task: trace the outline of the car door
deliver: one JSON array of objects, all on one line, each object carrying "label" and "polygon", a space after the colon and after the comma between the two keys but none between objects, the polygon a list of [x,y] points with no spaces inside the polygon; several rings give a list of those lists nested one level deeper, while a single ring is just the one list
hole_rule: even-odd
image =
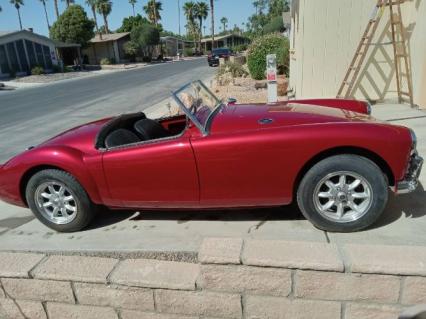
[{"label": "car door", "polygon": [[103,168],[110,194],[109,205],[121,207],[150,208],[191,207],[199,204],[199,189],[197,171],[194,156],[189,137],[190,133],[186,132],[181,136],[168,139],[151,141],[137,145],[107,150],[103,156]]},{"label": "car door", "polygon": [[293,160],[288,155],[280,134],[273,136],[262,130],[250,133],[221,134],[193,137],[191,141],[197,161],[200,183],[200,205],[204,207],[233,207],[281,205],[291,202],[292,187],[286,167],[288,162]]}]

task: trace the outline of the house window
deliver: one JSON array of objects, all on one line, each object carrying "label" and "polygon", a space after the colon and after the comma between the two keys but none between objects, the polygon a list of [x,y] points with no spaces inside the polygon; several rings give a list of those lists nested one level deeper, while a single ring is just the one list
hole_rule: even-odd
[{"label": "house window", "polygon": [[29,41],[30,40],[25,40],[25,43],[29,60],[29,61],[31,68],[35,67],[37,64],[36,54],[34,49],[33,42]]},{"label": "house window", "polygon": [[15,42],[16,43],[16,47],[18,54],[20,62],[22,69],[22,71],[28,72],[29,71],[29,67],[26,54],[25,52],[23,40],[20,40]]},{"label": "house window", "polygon": [[20,66],[15,48],[15,46],[13,42],[6,44],[8,54],[10,63],[11,65],[11,69],[16,72],[18,71],[22,71],[21,67]]},{"label": "house window", "polygon": [[52,61],[50,53],[50,48],[47,46],[43,46],[43,50],[44,56],[46,62],[46,66],[48,69],[52,69]]},{"label": "house window", "polygon": [[46,68],[44,61],[44,57],[42,49],[42,47],[39,43],[35,43],[36,56],[37,56],[38,65],[43,66],[41,67]]},{"label": "house window", "polygon": [[1,72],[4,73],[9,73],[10,71],[10,70],[6,53],[6,50],[4,45],[0,45],[0,64]]}]

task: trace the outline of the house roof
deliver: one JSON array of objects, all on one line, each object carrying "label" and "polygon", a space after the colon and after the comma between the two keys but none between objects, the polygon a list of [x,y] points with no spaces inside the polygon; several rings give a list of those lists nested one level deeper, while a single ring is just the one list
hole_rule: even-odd
[{"label": "house roof", "polygon": [[95,35],[96,36],[89,41],[91,43],[98,43],[105,42],[116,41],[129,35],[130,35],[130,32],[125,32],[121,33],[116,33],[106,34],[102,34],[102,39],[101,39],[99,34]]},{"label": "house roof", "polygon": [[[226,34],[228,35],[216,36],[215,37],[215,41],[221,40],[226,38],[230,38],[232,37],[236,38],[249,39],[246,37],[241,35],[235,34]],[[202,43],[212,41],[212,38],[205,38],[201,40]]]},{"label": "house roof", "polygon": [[81,45],[79,44],[69,43],[65,43],[58,41],[53,40],[47,37],[33,32],[28,30],[21,30],[17,31],[0,31],[0,38],[17,34],[20,34],[18,33],[34,36],[41,39],[54,43],[55,46],[59,48],[72,47],[81,47]]}]

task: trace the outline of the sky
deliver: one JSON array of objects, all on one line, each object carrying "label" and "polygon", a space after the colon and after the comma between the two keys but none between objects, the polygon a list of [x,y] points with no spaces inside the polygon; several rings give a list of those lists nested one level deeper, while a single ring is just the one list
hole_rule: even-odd
[{"label": "sky", "polygon": [[[222,31],[222,27],[219,20],[223,17],[227,17],[229,21],[228,25],[231,29],[236,24],[241,28],[243,22],[247,22],[248,17],[254,13],[255,11],[251,0],[215,0],[215,16],[216,20],[215,29],[216,33]],[[24,5],[21,9],[21,15],[23,24],[23,28],[33,28],[36,33],[48,35],[48,30],[43,7],[40,0],[24,0]],[[162,0],[163,5],[162,18],[161,22],[165,30],[171,31],[178,33],[179,29],[178,8],[178,0]],[[9,0],[0,0],[0,5],[3,10],[0,14],[0,31],[10,31],[19,30],[19,25],[17,13],[15,7],[9,3]],[[124,17],[132,15],[132,9],[127,0],[113,0],[113,9],[109,19],[109,26],[112,31],[119,28]],[[55,21],[55,15],[53,5],[53,0],[46,0],[50,25]],[[142,13],[142,8],[149,0],[138,0],[136,7],[136,12]],[[182,35],[185,31],[186,20],[181,8],[181,29]],[[91,13],[84,0],[76,0],[77,4],[83,5],[83,6],[91,19]],[[210,35],[210,15],[205,22],[206,26],[206,33]],[[65,4],[64,0],[59,0],[60,4],[60,11],[64,10]],[[102,18],[98,16],[98,24],[103,25]],[[180,0],[180,6],[182,7],[185,0]]]}]

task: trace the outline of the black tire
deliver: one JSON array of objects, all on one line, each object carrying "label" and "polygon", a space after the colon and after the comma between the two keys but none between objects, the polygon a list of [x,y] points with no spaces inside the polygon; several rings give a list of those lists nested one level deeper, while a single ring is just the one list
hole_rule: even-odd
[{"label": "black tire", "polygon": [[[322,230],[333,232],[352,232],[364,229],[372,225],[380,216],[383,212],[388,202],[388,183],[387,178],[378,166],[373,162],[367,158],[355,155],[340,155],[327,158],[314,165],[306,174],[303,178],[297,191],[297,201],[302,214],[318,228]],[[327,218],[321,210],[316,203],[316,198],[321,205],[319,197],[317,195],[323,182],[328,176],[332,176],[339,172],[350,172],[362,177],[369,187],[371,196],[370,204],[365,206],[365,211],[362,216],[355,220],[338,221]],[[324,200],[331,201],[337,199],[333,197]],[[348,199],[342,195],[345,201]],[[350,208],[347,208],[351,214]],[[337,206],[333,209],[337,210]]]},{"label": "black tire", "polygon": [[[26,188],[26,199],[29,206],[35,216],[45,225],[50,228],[59,232],[66,232],[64,233],[80,231],[89,225],[96,213],[96,206],[91,201],[87,193],[77,180],[73,176],[66,172],[54,169],[47,169],[39,172],[32,176],[29,181]],[[54,223],[44,216],[36,201],[36,190],[41,184],[50,182],[58,182],[66,186],[71,191],[74,198],[73,203],[77,209],[74,219],[68,223],[60,224]]]}]

